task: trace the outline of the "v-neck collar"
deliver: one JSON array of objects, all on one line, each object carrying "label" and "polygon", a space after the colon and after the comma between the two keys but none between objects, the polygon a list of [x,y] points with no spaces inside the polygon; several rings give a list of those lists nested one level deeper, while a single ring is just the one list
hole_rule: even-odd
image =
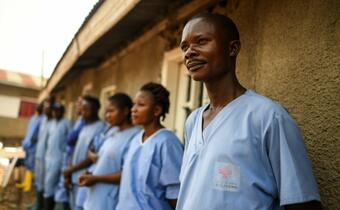
[{"label": "v-neck collar", "polygon": [[246,90],[243,94],[233,100],[222,108],[210,122],[203,130],[203,114],[204,112],[210,104],[206,104],[201,110],[199,121],[199,126],[200,136],[202,137],[202,141],[206,143],[207,139],[209,139],[210,135],[214,133],[214,132],[222,122],[224,120],[231,114],[234,108],[236,108],[235,104],[236,104],[243,98],[251,92],[250,90]]},{"label": "v-neck collar", "polygon": [[152,140],[152,138],[158,134],[160,132],[164,130],[166,130],[166,128],[162,128],[158,130],[147,138],[143,143],[143,140],[144,130],[141,132],[139,140],[140,144],[141,145],[145,145],[146,143],[147,142],[151,140]]}]

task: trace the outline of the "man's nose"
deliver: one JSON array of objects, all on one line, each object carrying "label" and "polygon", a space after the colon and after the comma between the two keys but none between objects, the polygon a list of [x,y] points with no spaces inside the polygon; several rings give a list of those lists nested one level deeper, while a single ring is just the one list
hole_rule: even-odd
[{"label": "man's nose", "polygon": [[186,50],[184,55],[185,59],[188,59],[194,56],[198,55],[198,53],[193,45],[190,45],[187,50]]}]

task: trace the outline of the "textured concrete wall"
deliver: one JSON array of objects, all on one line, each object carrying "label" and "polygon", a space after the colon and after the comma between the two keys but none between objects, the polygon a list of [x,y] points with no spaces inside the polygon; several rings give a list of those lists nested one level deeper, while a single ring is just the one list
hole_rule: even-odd
[{"label": "textured concrete wall", "polygon": [[17,87],[3,84],[0,84],[0,95],[16,96],[20,97],[24,97],[37,98],[39,94],[39,92],[38,90],[34,90],[26,88]]},{"label": "textured concrete wall", "polygon": [[133,96],[143,84],[153,81],[160,82],[161,70],[164,53],[166,44],[164,40],[158,37],[155,37],[146,43],[140,46],[129,53],[119,61],[119,69],[117,72],[117,90],[125,92]]},{"label": "textured concrete wall", "polygon": [[146,83],[152,81],[160,82],[160,77],[163,58],[166,46],[166,41],[160,37],[157,36],[152,38],[147,42],[137,47],[128,53],[118,59],[114,59],[111,63],[101,66],[95,69],[91,69],[83,71],[69,80],[63,90],[58,90],[56,93],[58,99],[64,100],[65,105],[75,100],[80,95],[81,95],[83,87],[88,83],[92,83],[93,87],[92,91],[90,91],[90,95],[100,97],[101,90],[107,86],[116,85],[116,92],[124,92],[133,97],[141,86]]}]

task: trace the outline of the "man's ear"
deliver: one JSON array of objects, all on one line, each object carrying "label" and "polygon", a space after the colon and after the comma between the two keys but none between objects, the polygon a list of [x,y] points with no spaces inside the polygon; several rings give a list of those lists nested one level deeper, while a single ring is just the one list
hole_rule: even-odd
[{"label": "man's ear", "polygon": [[232,40],[234,41],[230,41],[229,46],[229,53],[230,51],[229,55],[232,57],[236,57],[238,54],[240,50],[241,46],[241,44],[239,40]]}]

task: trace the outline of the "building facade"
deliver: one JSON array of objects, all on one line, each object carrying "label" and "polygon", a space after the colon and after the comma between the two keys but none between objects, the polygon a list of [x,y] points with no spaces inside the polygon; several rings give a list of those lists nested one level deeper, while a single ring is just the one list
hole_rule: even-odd
[{"label": "building facade", "polygon": [[243,85],[277,101],[287,108],[301,129],[319,186],[323,204],[326,209],[337,209],[340,204],[340,78],[340,1],[334,0],[286,1],[254,0],[231,0],[227,1],[201,0],[193,1],[114,0],[110,1],[99,1],[78,32],[61,59],[47,85],[40,95],[40,100],[52,93],[66,105],[68,118],[73,118],[74,103],[79,95],[88,94],[98,96],[103,103],[108,95],[117,92],[126,92],[133,97],[140,86],[147,82],[153,81],[162,83],[171,91],[171,105],[170,112],[165,121],[165,125],[176,132],[179,137],[183,137],[183,125],[188,114],[203,103],[208,101],[203,85],[190,79],[185,70],[182,60],[182,54],[178,47],[184,23],[193,15],[202,11],[209,11],[224,14],[232,18],[239,28],[242,46],[237,61],[237,75]]}]

